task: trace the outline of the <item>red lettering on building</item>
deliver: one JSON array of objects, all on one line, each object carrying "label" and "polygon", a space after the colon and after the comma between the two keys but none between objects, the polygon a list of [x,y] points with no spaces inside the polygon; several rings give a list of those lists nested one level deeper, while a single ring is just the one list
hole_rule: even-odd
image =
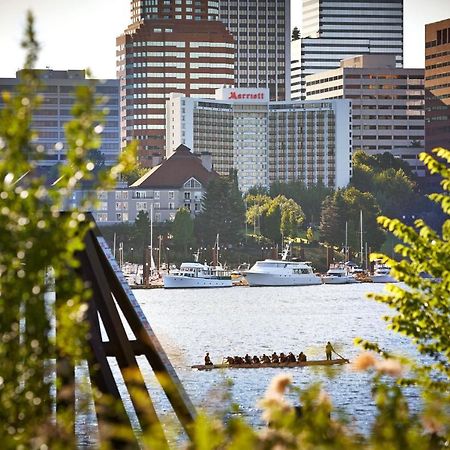
[{"label": "red lettering on building", "polygon": [[258,100],[264,100],[264,94],[263,92],[255,93],[239,93],[235,91],[230,91],[228,99],[233,100],[251,99]]}]

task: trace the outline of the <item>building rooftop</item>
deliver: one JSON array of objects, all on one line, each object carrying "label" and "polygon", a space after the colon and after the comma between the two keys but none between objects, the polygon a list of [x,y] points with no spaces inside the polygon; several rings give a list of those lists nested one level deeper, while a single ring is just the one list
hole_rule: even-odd
[{"label": "building rooftop", "polygon": [[202,159],[191,152],[189,148],[184,145],[180,145],[171,156],[159,165],[154,167],[129,187],[150,189],[159,188],[181,188],[190,178],[194,178],[204,186],[205,186],[214,178],[219,175],[213,170],[208,170],[204,165]]}]

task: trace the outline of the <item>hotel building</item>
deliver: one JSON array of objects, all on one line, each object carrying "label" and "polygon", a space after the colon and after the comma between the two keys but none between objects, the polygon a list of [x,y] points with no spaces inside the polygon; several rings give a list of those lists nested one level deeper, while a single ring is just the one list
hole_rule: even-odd
[{"label": "hotel building", "polygon": [[396,68],[396,58],[392,55],[360,55],[342,61],[340,68],[319,73],[306,77],[306,99],[318,101],[325,99],[349,99],[352,105],[352,133],[353,151],[361,149],[370,154],[389,152],[406,160],[419,175],[423,175],[423,164],[418,161],[417,155],[424,149],[425,129],[424,107],[425,99],[423,69],[412,69]]},{"label": "hotel building", "polygon": [[234,84],[234,68],[235,54],[233,37],[219,18],[218,1],[167,0],[163,1],[149,0],[141,0],[131,2],[132,23],[117,40],[117,75],[120,80],[121,96],[121,129],[122,147],[130,140],[139,140],[139,159],[142,166],[151,167],[159,163],[165,152],[165,103],[171,93],[180,93],[184,95],[205,97],[213,96],[217,87]]},{"label": "hotel building", "polygon": [[372,53],[377,54],[389,54],[395,56],[395,63],[398,68],[403,66],[403,0],[303,0],[303,14],[301,32],[301,39],[292,43],[292,77],[291,86],[293,99],[306,99],[305,80],[306,76],[327,70],[338,68],[341,60],[353,56]]},{"label": "hotel building", "polygon": [[237,169],[239,186],[243,192],[256,185],[267,187],[274,182],[286,182],[298,180],[310,185],[321,182],[334,189],[347,186],[351,175],[351,163],[350,102],[345,100],[270,102],[268,89],[245,88],[222,88],[217,91],[215,99],[190,98],[174,94],[167,103],[167,157],[181,144],[186,144],[194,153],[211,152],[214,170],[225,176],[231,168]]},{"label": "hotel building", "polygon": [[290,61],[290,0],[219,0],[220,19],[227,27],[235,39],[236,53],[234,86],[241,88],[268,88],[270,93],[270,100],[275,101],[290,100],[290,72],[287,68]]},{"label": "hotel building", "polygon": [[426,126],[425,130],[426,148],[428,151],[436,147],[450,148],[450,18],[445,20],[425,25],[425,90],[426,94],[425,101],[425,112]]},{"label": "hotel building", "polygon": [[[73,119],[71,111],[76,99],[76,87],[95,84],[96,90],[96,97],[105,98],[105,102],[108,112],[101,137],[102,141],[99,151],[104,155],[106,165],[112,165],[116,163],[120,148],[119,123],[119,80],[100,80],[86,79],[84,70],[36,70],[42,84],[39,93],[42,97],[42,103],[33,116],[32,127],[38,134],[37,144],[42,146],[44,150],[42,157],[37,163],[41,166],[51,166],[58,163],[62,163],[66,160],[67,142],[66,144],[64,125]],[[8,91],[14,93],[20,81],[21,71],[17,71],[16,78],[0,78],[0,92]],[[0,110],[3,106],[3,99],[0,95]]]}]

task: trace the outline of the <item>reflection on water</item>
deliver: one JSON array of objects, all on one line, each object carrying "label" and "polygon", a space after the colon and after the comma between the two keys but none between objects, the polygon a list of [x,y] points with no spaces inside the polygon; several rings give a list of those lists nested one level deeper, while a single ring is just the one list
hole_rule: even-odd
[{"label": "reflection on water", "polygon": [[[190,369],[190,365],[202,363],[205,352],[209,351],[213,362],[221,362],[223,356],[283,352],[305,352],[309,359],[325,359],[325,342],[331,341],[336,351],[347,358],[354,359],[360,351],[352,344],[356,337],[377,341],[381,347],[404,354],[414,353],[408,340],[387,330],[387,325],[381,318],[388,311],[385,306],[365,298],[366,291],[382,291],[383,285],[357,284],[359,285],[259,288],[235,287],[230,289],[164,290],[139,290],[134,292],[194,404],[212,411],[222,410],[228,381],[232,383],[231,392],[233,400],[240,406],[243,415],[254,425],[262,424],[256,403],[265,391],[271,378],[282,369],[232,370],[201,372]],[[361,429],[366,431],[374,413],[368,374],[354,372],[347,366],[289,368],[297,387],[304,387],[314,382],[321,382],[335,404],[353,416]],[[151,374],[151,369],[147,366],[143,368],[149,380],[151,393],[158,411],[165,413],[170,412],[170,406]],[[411,393],[413,403],[418,403],[415,394]]]}]

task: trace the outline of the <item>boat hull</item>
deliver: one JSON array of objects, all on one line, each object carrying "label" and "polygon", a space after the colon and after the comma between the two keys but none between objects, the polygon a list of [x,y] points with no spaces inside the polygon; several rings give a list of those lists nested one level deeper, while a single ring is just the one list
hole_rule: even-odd
[{"label": "boat hull", "polygon": [[174,275],[166,275],[163,279],[163,284],[165,289],[175,289],[198,288],[215,288],[232,287],[232,282],[231,278],[222,279],[214,278],[199,278],[182,276]]},{"label": "boat hull", "polygon": [[296,286],[321,285],[321,279],[314,275],[279,274],[275,274],[251,272],[247,272],[245,275],[246,280],[250,286]]},{"label": "boat hull", "polygon": [[373,283],[395,283],[399,281],[389,275],[372,275],[370,278]]},{"label": "boat hull", "polygon": [[275,363],[247,364],[234,364],[198,365],[191,366],[191,368],[199,370],[228,369],[249,369],[272,368],[293,368],[315,366],[324,366],[339,365],[348,364],[350,361],[347,359],[341,358],[343,359],[323,360],[313,360],[301,362]]},{"label": "boat hull", "polygon": [[342,276],[337,277],[331,276],[323,276],[321,281],[325,284],[351,284],[359,282],[353,277],[351,276],[340,277]]}]

